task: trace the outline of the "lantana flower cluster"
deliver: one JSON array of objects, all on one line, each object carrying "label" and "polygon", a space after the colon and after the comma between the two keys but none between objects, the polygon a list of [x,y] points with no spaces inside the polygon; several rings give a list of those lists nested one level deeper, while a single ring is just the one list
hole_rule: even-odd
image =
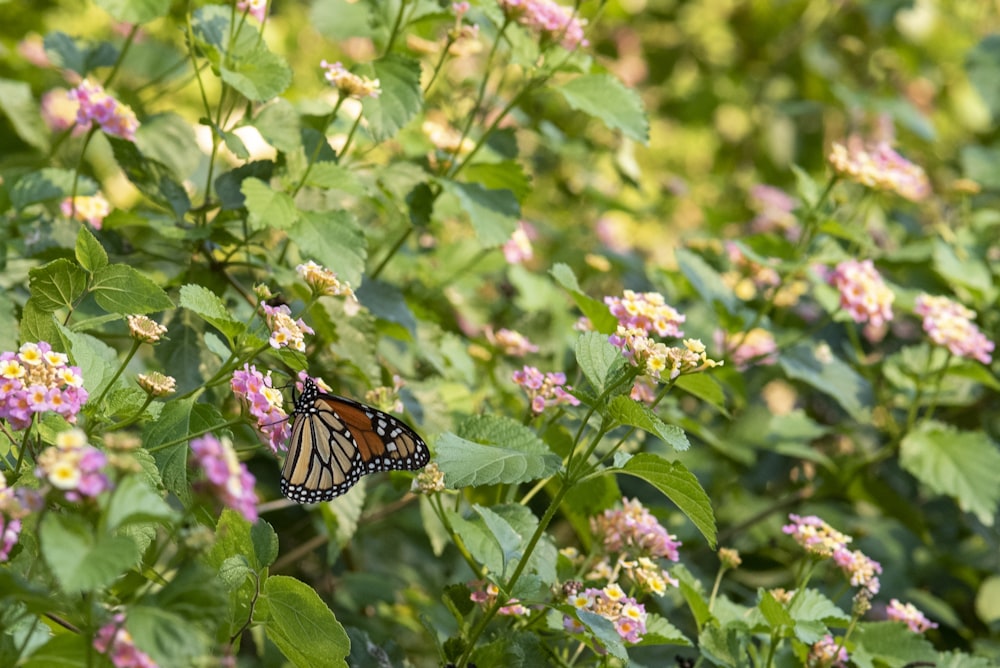
[{"label": "lantana flower cluster", "polygon": [[116,668],[157,668],[158,664],[148,655],[136,647],[130,634],[125,627],[125,618],[123,613],[117,613],[105,624],[98,631],[94,638],[93,645],[96,650],[107,656]]},{"label": "lantana flower cluster", "polygon": [[589,44],[584,35],[584,26],[586,22],[576,17],[570,8],[562,6],[551,0],[497,0],[505,15],[539,35],[543,41],[556,41],[569,51]]},{"label": "lantana flower cluster", "polygon": [[268,327],[270,331],[269,344],[276,349],[287,347],[300,352],[305,351],[304,335],[309,334],[314,334],[314,330],[307,325],[300,317],[297,321],[292,319],[290,308],[286,305],[271,306],[263,303],[262,307]]},{"label": "lantana flower cluster", "polygon": [[829,282],[840,291],[840,304],[856,323],[867,323],[865,330],[866,336],[871,340],[893,318],[892,305],[895,296],[885,283],[869,258],[863,261],[851,260],[840,262],[829,276]]},{"label": "lantana flower cluster", "polygon": [[19,505],[14,496],[14,490],[8,487],[5,476],[0,473],[0,563],[7,561],[13,548],[17,544],[22,527],[19,510]]},{"label": "lantana flower cluster", "polygon": [[529,339],[519,332],[505,328],[502,328],[494,334],[488,331],[487,338],[499,348],[503,354],[515,357],[523,357],[530,353],[534,353],[539,351],[538,346],[532,343]]},{"label": "lantana flower cluster", "polygon": [[[584,610],[601,616],[611,622],[622,640],[628,643],[639,643],[646,632],[647,613],[644,606],[637,602],[635,598],[627,596],[619,585],[612,583],[600,589],[588,588],[569,596],[569,602],[575,610]],[[571,633],[586,633],[586,627],[573,617],[566,615],[564,619],[564,628]]]},{"label": "lantana flower cluster", "polygon": [[525,365],[523,369],[513,372],[513,381],[527,391],[531,404],[532,412],[537,415],[543,412],[546,407],[564,404],[575,406],[579,405],[579,400],[567,391],[570,387],[566,385],[566,375],[561,372],[550,372],[544,373],[535,367]]},{"label": "lantana flower cluster", "polygon": [[684,339],[682,347],[672,347],[652,339],[644,329],[619,325],[615,334],[609,338],[611,344],[619,348],[632,365],[637,367],[646,375],[658,382],[665,379],[672,380],[681,375],[695,372],[720,365],[720,362],[708,358],[704,344],[698,339]]},{"label": "lantana flower cluster", "polygon": [[[499,589],[494,583],[484,583],[479,581],[469,583],[470,588],[474,590],[470,595],[471,600],[485,608],[489,608],[494,605],[499,594]],[[507,616],[518,616],[527,615],[530,611],[515,598],[512,598],[504,605],[498,609],[497,614]]]},{"label": "lantana flower cluster", "polygon": [[887,142],[880,141],[868,146],[859,138],[851,137],[847,144],[833,143],[828,160],[836,173],[858,183],[875,189],[892,191],[907,199],[917,202],[927,198],[931,191],[927,176],[922,168],[907,160],[891,148]]},{"label": "lantana flower cluster", "polygon": [[107,93],[101,85],[85,79],[78,86],[69,92],[69,96],[79,104],[76,120],[81,127],[89,127],[94,123],[98,124],[104,133],[130,141],[135,141],[135,133],[139,126],[137,117],[130,107],[121,103]]},{"label": "lantana flower cluster", "polygon": [[838,531],[817,516],[801,516],[790,513],[789,518],[791,523],[783,527],[783,532],[789,535],[808,552],[823,558],[831,558],[838,565],[848,578],[852,586],[862,587],[872,594],[877,594],[881,588],[878,575],[882,573],[881,565],[860,551],[848,549],[848,544],[853,541],[852,537]]},{"label": "lantana flower cluster", "polygon": [[88,224],[95,229],[101,229],[105,218],[111,213],[111,205],[102,194],[98,193],[92,196],[84,196],[68,197],[61,202],[60,209],[63,215]]},{"label": "lantana flower cluster", "polygon": [[194,483],[195,489],[205,492],[221,501],[225,507],[231,508],[242,515],[251,523],[257,521],[257,497],[254,490],[255,478],[248,470],[245,464],[240,462],[231,444],[226,441],[221,441],[210,434],[191,441],[190,445],[194,458],[192,463],[204,470],[205,480]]},{"label": "lantana flower cluster", "polygon": [[351,73],[341,62],[330,63],[323,59],[319,65],[325,70],[323,77],[344,96],[360,100],[366,98],[377,98],[381,95],[380,83],[378,79],[371,79]]},{"label": "lantana flower cluster", "polygon": [[715,331],[714,342],[717,347],[724,350],[738,370],[743,371],[753,365],[765,366],[776,364],[778,347],[772,332],[763,328],[754,328],[746,332],[728,333],[721,330]]},{"label": "lantana flower cluster", "polygon": [[724,249],[731,268],[721,275],[724,283],[733,290],[734,294],[741,300],[749,301],[761,296],[767,297],[776,306],[786,308],[795,306],[810,289],[806,281],[794,278],[783,280],[775,268],[765,263],[751,259],[739,245],[731,241],[724,244]]},{"label": "lantana flower cluster", "polygon": [[977,313],[946,297],[923,294],[916,299],[915,312],[922,317],[922,327],[935,344],[945,347],[955,356],[975,359],[985,364],[990,364],[995,344],[987,338],[972,321]]},{"label": "lantana flower cluster", "polygon": [[56,444],[45,449],[37,458],[36,476],[47,481],[54,487],[64,492],[66,499],[74,502],[96,497],[103,492],[111,488],[111,483],[105,471],[108,461],[105,453],[88,443],[86,435],[82,430],[75,428],[59,433],[56,438]]},{"label": "lantana flower cluster", "polygon": [[6,419],[15,431],[27,428],[35,414],[53,411],[61,415],[70,423],[75,423],[77,415],[88,397],[79,368],[68,364],[68,358],[65,354],[53,351],[47,342],[42,341],[37,343],[26,342],[15,352],[0,352],[0,418]]},{"label": "lantana flower cluster", "polygon": [[628,329],[642,329],[647,335],[654,333],[661,337],[679,338],[684,336],[680,326],[687,318],[665,302],[663,295],[655,292],[638,293],[631,290],[625,290],[622,297],[607,296],[603,299],[610,311],[619,321],[619,325]]},{"label": "lantana flower cluster", "polygon": [[300,276],[317,294],[329,296],[344,296],[349,297],[357,301],[357,297],[349,283],[338,278],[335,272],[311,260],[297,266],[296,270]]},{"label": "lantana flower cluster", "polygon": [[249,364],[245,364],[244,369],[234,371],[231,386],[236,395],[247,402],[250,412],[257,420],[257,427],[267,438],[272,451],[276,452],[280,449],[285,449],[290,429],[287,415],[283,407],[283,397],[280,391],[273,387],[270,370],[266,376]]},{"label": "lantana flower cluster", "polygon": [[533,252],[532,239],[535,235],[534,228],[521,220],[509,240],[502,245],[502,251],[507,262],[512,265],[519,264],[529,261],[534,257]]},{"label": "lantana flower cluster", "polygon": [[236,6],[238,11],[247,13],[259,22],[263,23],[266,16],[268,0],[240,0]]},{"label": "lantana flower cluster", "polygon": [[933,628],[937,628],[938,624],[931,621],[918,609],[911,603],[902,603],[897,599],[893,598],[886,609],[888,619],[896,621],[901,621],[907,624],[911,631],[919,634]]},{"label": "lantana flower cluster", "polygon": [[845,648],[844,649],[832,635],[828,634],[811,647],[807,660],[807,665],[811,668],[833,668],[845,666],[849,659],[849,655]]},{"label": "lantana flower cluster", "polygon": [[772,186],[759,184],[752,187],[749,194],[749,206],[756,214],[750,225],[751,232],[760,233],[766,233],[780,230],[789,241],[797,241],[801,233],[797,218],[793,212],[796,207],[796,201],[782,190]]}]

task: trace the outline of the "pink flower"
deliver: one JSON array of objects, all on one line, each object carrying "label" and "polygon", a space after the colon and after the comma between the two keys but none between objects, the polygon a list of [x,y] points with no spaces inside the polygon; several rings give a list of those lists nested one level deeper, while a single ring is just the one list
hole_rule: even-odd
[{"label": "pink flower", "polygon": [[82,430],[75,428],[57,434],[56,445],[44,450],[37,458],[36,477],[45,480],[55,488],[62,491],[68,501],[77,501],[95,498],[113,486],[104,470],[107,464],[107,458],[105,454],[88,443],[86,435]]},{"label": "pink flower", "polygon": [[249,364],[245,364],[244,369],[234,371],[231,386],[236,395],[247,402],[251,413],[257,420],[257,428],[267,437],[271,448],[275,453],[279,449],[286,449],[290,428],[288,422],[288,417],[283,408],[283,397],[277,389],[273,388],[270,372],[265,376]]},{"label": "pink flower", "polygon": [[534,235],[534,229],[523,221],[521,221],[509,240],[503,244],[502,249],[506,261],[510,264],[521,264],[530,260],[533,258],[533,249],[531,241]]},{"label": "pink flower", "polygon": [[824,557],[831,557],[835,551],[844,549],[845,546],[853,540],[850,536],[841,533],[816,516],[801,516],[794,514],[789,514],[790,524],[783,527],[783,532],[792,536],[795,541],[809,552]]},{"label": "pink flower", "polygon": [[987,338],[971,320],[976,316],[975,312],[945,297],[922,294],[916,300],[915,313],[923,317],[923,328],[935,344],[946,347],[953,355],[975,359],[985,364],[990,364],[995,344]]},{"label": "pink flower", "polygon": [[34,415],[48,411],[56,412],[73,423],[88,395],[82,386],[83,380],[78,367],[70,366],[66,355],[54,352],[46,341],[35,343],[25,342],[16,353],[8,351],[0,354],[0,419],[6,419],[15,430],[25,429],[30,423]]},{"label": "pink flower", "polygon": [[583,29],[586,22],[576,17],[571,9],[560,5],[550,0],[497,0],[505,14],[541,37],[543,42],[558,41],[566,50],[573,50],[581,46],[586,46],[590,43],[585,39]]},{"label": "pink flower", "polygon": [[828,281],[840,291],[840,304],[857,323],[869,323],[866,332],[879,330],[893,318],[891,306],[894,300],[894,294],[886,285],[870,260],[859,261],[849,260],[839,263],[829,277]]},{"label": "pink flower", "polygon": [[566,379],[565,374],[558,372],[549,372],[544,374],[535,367],[524,366],[522,370],[515,371],[512,376],[515,383],[521,386],[527,391],[534,415],[540,414],[548,406],[560,405],[565,404],[576,406],[580,403],[578,399],[567,392],[565,387]]},{"label": "pink flower", "polygon": [[922,168],[908,161],[893,150],[886,141],[880,141],[868,146],[858,137],[850,137],[846,145],[834,142],[829,157],[829,161],[835,172],[851,180],[874,189],[894,191],[901,196],[912,201],[920,201],[928,197],[931,191],[927,176]]},{"label": "pink flower", "polygon": [[324,77],[329,83],[338,89],[343,96],[352,97],[359,100],[367,97],[376,98],[381,95],[380,83],[378,79],[371,79],[354,74],[349,71],[339,62],[330,63],[323,59],[319,65],[325,70]]},{"label": "pink flower", "polygon": [[772,333],[762,328],[755,328],[743,333],[727,333],[717,329],[714,337],[716,346],[726,351],[736,368],[742,371],[754,365],[774,365],[777,361],[777,344]]},{"label": "pink flower", "polygon": [[223,505],[238,512],[253,524],[257,519],[257,497],[254,490],[255,478],[237,458],[236,452],[228,442],[223,442],[210,435],[191,440],[190,446],[194,457],[194,463],[201,467],[205,475],[206,481],[196,484],[197,488],[221,500]]},{"label": "pink flower", "polygon": [[807,664],[810,668],[815,667],[832,668],[845,666],[849,659],[847,651],[843,647],[839,646],[837,641],[828,633],[823,639],[813,645],[809,653],[807,660]]},{"label": "pink flower", "polygon": [[896,621],[902,621],[907,624],[911,631],[919,634],[933,628],[937,628],[939,624],[929,621],[924,614],[911,603],[904,604],[896,599],[891,599],[890,603],[886,610],[888,619]]},{"label": "pink flower", "polygon": [[85,79],[78,86],[69,92],[69,96],[79,104],[76,121],[82,127],[89,127],[96,122],[106,134],[116,136],[129,141],[134,141],[136,131],[139,127],[139,123],[133,111],[127,105],[123,105],[105,92],[102,86]]},{"label": "pink flower", "polygon": [[756,217],[750,222],[750,229],[756,233],[764,233],[772,231],[781,231],[790,241],[796,241],[801,233],[796,216],[792,213],[796,207],[796,201],[780,189],[767,185],[759,184],[752,187],[749,194],[749,207],[756,212]]},{"label": "pink flower", "polygon": [[100,628],[93,641],[94,648],[101,653],[106,654],[116,668],[157,668],[157,664],[146,654],[134,646],[131,635],[125,628],[125,618],[123,613],[116,613],[110,621]]},{"label": "pink flower", "polygon": [[240,0],[236,7],[238,11],[247,13],[259,22],[263,23],[266,17],[267,5],[267,0]]},{"label": "pink flower", "polygon": [[40,110],[43,121],[53,132],[59,132],[74,127],[79,107],[79,103],[68,95],[68,91],[62,88],[55,88],[41,95],[40,104]]},{"label": "pink flower", "polygon": [[833,556],[834,561],[848,577],[852,586],[866,587],[872,594],[877,594],[880,589],[880,582],[876,574],[882,574],[882,568],[880,564],[858,550],[851,551],[842,547],[834,551]]},{"label": "pink flower", "polygon": [[538,346],[533,344],[523,335],[518,332],[504,328],[502,328],[493,335],[491,331],[487,331],[487,337],[493,343],[499,347],[504,354],[515,357],[523,357],[528,354],[538,352]]},{"label": "pink flower", "polygon": [[264,304],[263,308],[267,324],[271,332],[269,343],[275,349],[289,347],[300,352],[305,351],[304,334],[313,335],[314,331],[301,319],[293,320],[290,315],[291,311],[287,305],[281,305],[274,307]]},{"label": "pink flower", "polygon": [[0,513],[0,563],[7,561],[11,551],[17,543],[22,526],[20,519],[8,519],[4,514]]},{"label": "pink flower", "polygon": [[59,206],[63,215],[88,224],[95,229],[101,229],[104,219],[111,213],[111,205],[102,194],[98,193],[93,196],[78,196],[64,199]]},{"label": "pink flower", "polygon": [[638,293],[631,290],[625,290],[622,297],[606,296],[604,300],[612,314],[618,319],[620,325],[628,329],[634,328],[644,330],[648,333],[655,333],[661,337],[669,337],[680,338],[683,334],[679,327],[687,318],[665,302],[663,295],[654,292]]},{"label": "pink flower", "polygon": [[683,544],[665,529],[640,501],[622,498],[622,509],[609,509],[604,511],[603,515],[592,517],[590,521],[592,530],[603,542],[604,551],[611,553],[625,553],[633,557],[643,556],[657,558],[666,558],[675,562],[679,560],[678,548]]},{"label": "pink flower", "polygon": [[[570,603],[576,610],[585,610],[599,615],[613,623],[618,634],[626,643],[639,643],[646,632],[647,614],[643,605],[638,603],[634,598],[626,596],[617,584],[610,584],[602,589],[590,588],[571,597]],[[564,628],[571,633],[584,632],[585,628],[578,624],[573,617],[564,616]]]}]

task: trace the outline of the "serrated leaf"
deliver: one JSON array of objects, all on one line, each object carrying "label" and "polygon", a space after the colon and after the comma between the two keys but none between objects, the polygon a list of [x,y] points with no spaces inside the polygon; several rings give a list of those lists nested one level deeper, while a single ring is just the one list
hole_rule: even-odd
[{"label": "serrated leaf", "polygon": [[273,527],[267,521],[259,520],[250,526],[250,537],[253,548],[253,552],[257,560],[261,567],[267,567],[273,564],[278,554],[279,546],[278,537]]},{"label": "serrated leaf", "polygon": [[168,166],[159,161],[146,157],[134,143],[114,136],[105,136],[111,147],[116,161],[127,177],[142,193],[153,201],[169,210],[179,219],[191,209],[191,203],[186,191]]},{"label": "serrated leaf", "polygon": [[683,633],[664,618],[653,613],[648,613],[646,621],[646,632],[643,636],[641,641],[636,645],[643,646],[666,645],[672,645],[691,646],[691,642]]},{"label": "serrated leaf", "polygon": [[75,255],[77,260],[82,267],[88,271],[92,272],[102,269],[108,265],[108,254],[100,243],[87,227],[81,226],[76,238]]},{"label": "serrated leaf", "polygon": [[176,495],[185,503],[190,500],[190,488],[188,484],[187,469],[188,438],[193,402],[193,398],[185,398],[166,402],[158,420],[148,423],[143,433],[143,446],[152,453],[155,460],[165,487]]},{"label": "serrated leaf", "polygon": [[179,305],[196,313],[231,340],[239,333],[245,329],[245,325],[235,320],[219,296],[207,288],[199,285],[188,284],[181,287]]},{"label": "serrated leaf", "polygon": [[481,416],[468,419],[461,430],[464,435],[487,443],[478,443],[451,433],[443,434],[436,444],[436,460],[445,477],[446,484],[452,488],[493,484],[513,484],[550,476],[561,468],[561,460],[548,449],[547,445],[528,428],[508,418],[496,416]]},{"label": "serrated leaf", "polygon": [[167,14],[171,5],[171,0],[96,0],[96,4],[104,9],[119,22],[130,24],[139,24],[146,23]]},{"label": "serrated leaf", "polygon": [[163,290],[147,277],[132,267],[121,264],[113,264],[95,272],[91,290],[97,303],[107,311],[124,315],[131,314],[144,314],[173,308],[174,304]]},{"label": "serrated leaf", "polygon": [[49,151],[49,132],[43,123],[41,113],[32,93],[30,85],[26,82],[6,79],[0,79],[0,109],[8,119],[16,134],[29,145],[44,152]]},{"label": "serrated leaf", "polygon": [[608,415],[621,424],[636,427],[657,436],[677,451],[685,451],[691,446],[684,431],[678,426],[665,424],[646,404],[631,399],[625,396],[616,396],[608,406]]},{"label": "serrated leaf", "polygon": [[252,229],[257,230],[270,228],[281,229],[288,229],[299,220],[300,214],[292,198],[286,193],[274,190],[267,184],[255,178],[246,178],[241,185],[241,192],[245,199],[245,206],[250,214],[249,221]]},{"label": "serrated leaf", "polygon": [[378,97],[367,97],[362,100],[363,114],[369,125],[369,129],[376,141],[380,142],[394,137],[399,130],[422,109],[423,95],[420,83],[421,68],[418,61],[396,54],[390,54],[373,62],[367,68],[362,68],[368,76],[379,81],[381,91]]},{"label": "serrated leaf", "polygon": [[505,519],[487,507],[474,505],[473,509],[479,514],[497,545],[500,551],[502,567],[498,574],[506,578],[508,567],[513,560],[521,558],[521,547],[524,540]]},{"label": "serrated leaf", "polygon": [[42,266],[29,270],[29,288],[34,307],[43,312],[50,313],[61,308],[72,308],[83,294],[87,286],[88,277],[86,272],[68,259],[57,259]]},{"label": "serrated leaf", "polygon": [[502,245],[509,240],[516,228],[521,213],[519,204],[510,190],[489,190],[476,183],[462,183],[451,181],[441,181],[445,189],[456,196],[462,209],[468,214],[478,239],[483,246],[488,248]]},{"label": "serrated leaf", "polygon": [[960,432],[950,426],[934,422],[906,435],[900,445],[900,465],[934,492],[954,497],[963,511],[973,513],[984,525],[993,526],[1000,498],[1000,451],[984,432]]},{"label": "serrated leaf", "polygon": [[763,617],[772,629],[777,629],[783,627],[790,627],[795,623],[789,612],[782,603],[778,602],[770,592],[765,590],[760,590],[758,607]]},{"label": "serrated leaf", "polygon": [[84,176],[78,178],[73,170],[49,168],[44,168],[39,170],[26,173],[16,180],[8,191],[11,202],[15,209],[21,210],[33,204],[69,197],[73,190],[73,180],[77,177],[76,189],[77,196],[92,195],[97,191],[96,182]]},{"label": "serrated leaf", "polygon": [[604,392],[612,381],[618,377],[618,373],[626,364],[620,350],[611,344],[606,335],[596,332],[584,332],[576,342],[575,351],[577,361],[581,369],[597,393]]},{"label": "serrated leaf", "polygon": [[496,163],[476,163],[463,168],[464,178],[469,182],[477,183],[490,190],[507,190],[513,193],[516,199],[520,202],[532,191],[530,179],[519,162],[512,160]]},{"label": "serrated leaf", "polygon": [[264,628],[267,636],[289,660],[298,666],[347,666],[346,658],[350,651],[350,642],[344,629],[332,612],[311,587],[291,577],[276,575],[268,578],[264,586],[263,597],[267,605],[268,619]]},{"label": "serrated leaf", "polygon": [[297,244],[303,257],[313,260],[337,273],[338,277],[354,286],[360,285],[367,255],[367,242],[364,234],[354,216],[348,211],[331,211],[303,212],[299,220],[288,229],[288,237]]},{"label": "serrated leaf", "polygon": [[249,100],[256,102],[267,101],[279,95],[287,89],[292,80],[292,72],[285,60],[269,50],[264,40],[255,40],[254,47],[234,49],[220,69],[222,80]]},{"label": "serrated leaf", "polygon": [[870,665],[876,662],[897,668],[902,668],[908,663],[932,661],[936,658],[936,653],[931,643],[920,635],[910,631],[906,625],[900,622],[863,622],[858,624],[851,638],[855,645],[851,653],[852,661],[861,666]]},{"label": "serrated leaf", "polygon": [[644,144],[648,142],[649,134],[649,125],[640,97],[636,91],[625,86],[615,76],[604,74],[596,74],[577,77],[562,85],[555,88],[567,101],[572,108],[582,111],[604,122],[609,128],[621,130],[625,135]]},{"label": "serrated leaf", "polygon": [[623,467],[616,469],[608,469],[608,471],[626,473],[647,481],[671,499],[675,504],[695,525],[708,541],[710,547],[715,548],[716,540],[716,525],[710,499],[694,475],[680,462],[671,462],[653,454],[639,453],[630,459]]},{"label": "serrated leaf", "polygon": [[43,517],[39,527],[39,538],[44,548],[42,552],[46,562],[64,591],[71,594],[96,589],[109,584],[128,569],[138,563],[139,556],[135,543],[128,538],[103,534],[94,534],[92,529],[81,519],[74,516],[49,513]]},{"label": "serrated leaf", "polygon": [[254,575],[254,571],[249,566],[245,555],[234,555],[225,559],[218,570],[218,577],[228,591],[235,591]]}]

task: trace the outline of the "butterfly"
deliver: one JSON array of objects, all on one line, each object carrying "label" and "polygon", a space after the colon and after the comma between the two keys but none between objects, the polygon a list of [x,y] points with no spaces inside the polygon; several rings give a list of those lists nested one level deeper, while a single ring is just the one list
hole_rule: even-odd
[{"label": "butterfly", "polygon": [[303,390],[294,403],[293,420],[287,456],[281,473],[280,490],[285,497],[299,503],[314,503],[329,500],[345,493],[364,475],[381,471],[421,469],[429,462],[430,454],[426,443],[411,427],[389,414],[350,399],[323,392],[311,379],[306,379]]}]

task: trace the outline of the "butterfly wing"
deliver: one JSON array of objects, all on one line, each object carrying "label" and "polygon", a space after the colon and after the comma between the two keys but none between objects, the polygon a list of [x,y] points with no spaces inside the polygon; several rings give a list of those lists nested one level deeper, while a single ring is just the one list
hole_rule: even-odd
[{"label": "butterfly wing", "polygon": [[414,470],[424,467],[429,460],[429,451],[425,443],[414,430],[393,416],[361,403],[345,398],[323,393],[311,382],[307,382],[304,391],[296,402],[288,454],[283,467],[280,488],[283,495],[299,503],[313,503],[329,500],[346,492],[365,474],[393,470]]}]

